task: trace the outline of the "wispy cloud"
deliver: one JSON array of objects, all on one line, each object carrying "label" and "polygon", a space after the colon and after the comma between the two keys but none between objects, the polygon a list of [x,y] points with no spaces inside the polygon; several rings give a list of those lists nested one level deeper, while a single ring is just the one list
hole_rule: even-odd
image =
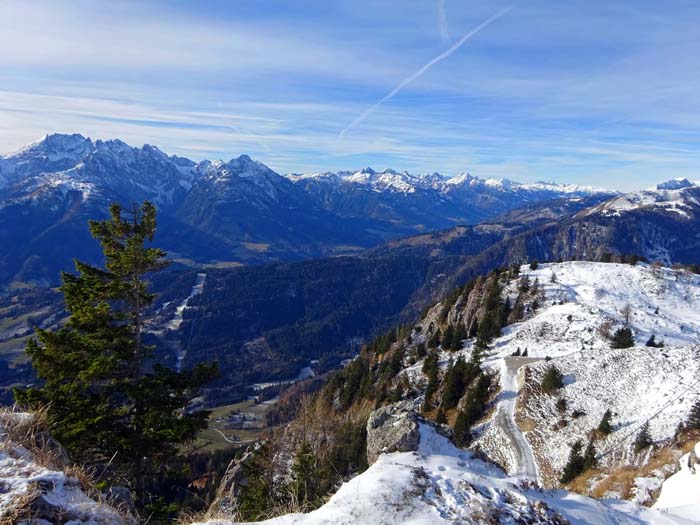
[{"label": "wispy cloud", "polygon": [[407,85],[419,78],[427,71],[436,64],[446,59],[465,44],[469,39],[473,37],[483,29],[507,13],[512,10],[512,6],[504,9],[484,21],[464,35],[454,44],[448,49],[431,60],[414,73],[403,80],[387,94],[374,104],[362,113],[339,133],[338,137],[339,141],[350,130],[362,122],[375,111],[384,103],[392,98]]},{"label": "wispy cloud", "polygon": [[[468,52],[455,52],[467,42],[455,41],[455,27],[474,27],[513,0],[407,2],[399,0],[365,3],[360,0],[337,0],[329,10],[327,1],[254,0],[185,2],[124,0],[98,3],[87,0],[3,0],[0,48],[0,152],[8,152],[49,132],[77,132],[103,139],[118,137],[134,145],[152,143],[171,153],[195,158],[228,158],[246,152],[281,172],[344,169],[365,165],[452,174],[462,171],[527,180],[550,179],[630,188],[648,186],[662,178],[689,176],[697,180],[700,145],[700,70],[696,66],[700,45],[700,6],[683,0],[626,2],[529,0],[518,5],[517,16],[506,16],[468,42]],[[418,63],[427,65],[399,83]]]},{"label": "wispy cloud", "polygon": [[449,28],[446,8],[445,4],[445,0],[437,0],[437,10],[438,28],[443,42],[446,42],[449,38]]}]

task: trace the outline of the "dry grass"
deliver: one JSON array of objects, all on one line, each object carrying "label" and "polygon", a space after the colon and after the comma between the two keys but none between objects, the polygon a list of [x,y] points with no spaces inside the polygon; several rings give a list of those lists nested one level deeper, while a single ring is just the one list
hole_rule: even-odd
[{"label": "dry grass", "polygon": [[0,424],[8,436],[2,446],[12,444],[21,446],[31,452],[34,462],[47,468],[60,469],[67,465],[67,454],[61,445],[53,439],[49,431],[48,412],[46,408],[36,410],[31,413],[21,412],[16,407],[0,408]]},{"label": "dry grass", "polygon": [[[47,407],[29,413],[20,411],[17,407],[0,408],[0,424],[5,434],[5,438],[0,444],[0,448],[14,454],[21,447],[30,453],[32,461],[40,466],[51,470],[62,471],[67,477],[77,480],[83,492],[100,506],[108,507],[122,516],[125,524],[137,522],[125,509],[116,509],[108,505],[103,494],[97,487],[97,481],[92,472],[82,466],[71,463],[66,451],[51,435]],[[37,486],[13,501],[12,507],[0,510],[0,525],[16,524],[19,520],[31,520],[32,506],[34,502],[42,493]]]},{"label": "dry grass", "polygon": [[517,425],[522,432],[528,432],[533,431],[536,427],[536,422],[532,419],[525,417],[520,417],[516,422]]},{"label": "dry grass", "polygon": [[611,472],[603,477],[601,481],[595,484],[590,491],[591,496],[598,499],[606,497],[606,495],[611,494],[619,495],[623,499],[629,499],[632,495],[632,489],[634,486],[634,480],[641,475],[640,469],[634,466],[626,465],[615,469]]},{"label": "dry grass", "polygon": [[[571,491],[596,498],[603,498],[614,494],[624,499],[628,499],[634,497],[635,479],[642,477],[647,477],[664,473],[667,477],[676,469],[668,467],[671,465],[675,467],[680,457],[691,450],[700,439],[700,432],[681,435],[675,442],[653,450],[647,461],[642,465],[623,465],[610,469],[602,470],[598,469],[589,471],[583,474],[566,486]],[[654,494],[651,501],[655,500]]]}]

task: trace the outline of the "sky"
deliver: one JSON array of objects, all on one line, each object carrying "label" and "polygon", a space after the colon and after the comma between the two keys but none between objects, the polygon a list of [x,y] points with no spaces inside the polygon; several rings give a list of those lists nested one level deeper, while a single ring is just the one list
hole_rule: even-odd
[{"label": "sky", "polygon": [[437,171],[449,176],[465,171],[481,177],[505,177],[522,181],[550,180],[632,190],[677,177],[700,179],[700,30],[700,2],[676,0],[523,0],[515,3],[501,0],[337,0],[201,0],[195,1],[0,0],[0,153],[8,153],[51,132],[80,133],[95,139],[119,138],[132,145],[153,144],[166,152],[198,160],[234,157],[245,153],[282,173],[387,167],[418,173]]}]

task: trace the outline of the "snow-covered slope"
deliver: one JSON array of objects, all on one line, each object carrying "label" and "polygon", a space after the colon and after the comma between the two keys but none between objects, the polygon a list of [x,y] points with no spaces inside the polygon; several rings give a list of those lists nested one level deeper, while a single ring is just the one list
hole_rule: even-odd
[{"label": "snow-covered slope", "polygon": [[[563,491],[543,491],[506,476],[497,468],[477,459],[470,453],[455,447],[428,424],[420,424],[420,448],[415,452],[384,454],[366,471],[343,485],[333,497],[322,507],[308,514],[290,514],[262,522],[267,525],[291,525],[412,524],[416,525],[513,523],[592,525],[665,525],[690,523],[685,520],[621,501],[598,501]],[[207,525],[224,525],[232,523],[224,520],[212,520]]]},{"label": "snow-covered slope", "polygon": [[662,183],[651,189],[631,193],[619,196],[583,212],[582,216],[597,214],[612,216],[618,216],[623,213],[635,210],[660,210],[679,215],[687,219],[698,216],[700,209],[700,186],[685,179],[677,179]]},{"label": "snow-covered slope", "polygon": [[693,451],[683,456],[680,461],[681,470],[672,476],[663,483],[660,496],[653,508],[662,510],[670,514],[688,519],[696,523],[700,523],[700,460],[700,443],[696,443]]},{"label": "snow-covered slope", "polygon": [[[612,331],[625,323],[625,307],[630,305],[629,324],[639,345],[644,345],[651,335],[670,346],[700,344],[700,276],[686,271],[640,264],[636,265],[577,261],[554,264],[544,264],[534,271],[523,265],[521,273],[533,282],[537,280],[544,297],[536,314],[525,321],[505,328],[503,336],[493,344],[498,357],[508,355],[518,349],[527,350],[530,357],[559,356],[590,349],[596,350],[609,348],[610,342],[598,331],[603,323],[610,322]],[[517,293],[517,282],[513,282],[507,291],[513,300]]]},{"label": "snow-covered slope", "polygon": [[[565,463],[571,446],[577,439],[587,441],[608,408],[613,412],[613,433],[598,440],[596,444],[602,465],[619,465],[638,461],[630,447],[642,424],[649,419],[651,437],[657,441],[669,440],[686,415],[697,395],[693,387],[700,379],[700,276],[684,271],[639,264],[635,265],[577,262],[541,265],[535,272],[524,266],[520,272],[532,281],[538,280],[541,293],[540,306],[534,315],[524,321],[507,327],[494,343],[494,351],[488,363],[502,370],[502,360],[515,352],[527,352],[529,358],[541,360],[527,363],[525,395],[520,398],[517,416],[534,451],[542,482],[554,483]],[[497,425],[486,424],[479,441],[482,447],[497,457],[508,456],[508,451],[496,450],[509,444],[496,435],[502,431]],[[611,349],[610,340],[604,335],[624,326],[627,313],[637,346],[627,349]],[[549,366],[556,366],[564,375],[564,387],[555,395],[543,394],[538,385]],[[648,347],[644,344],[653,335],[663,348]],[[559,399],[567,401],[563,412],[556,406]],[[514,297],[516,282],[505,291]]]}]

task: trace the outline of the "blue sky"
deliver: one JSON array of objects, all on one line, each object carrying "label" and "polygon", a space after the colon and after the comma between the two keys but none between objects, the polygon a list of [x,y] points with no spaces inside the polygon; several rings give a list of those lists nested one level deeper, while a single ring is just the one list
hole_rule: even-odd
[{"label": "blue sky", "polygon": [[[2,0],[0,12],[0,152],[7,153],[49,132],[77,132],[96,138],[120,138],[133,145],[155,144],[168,153],[197,158],[230,158],[245,152],[281,172],[320,171],[374,166],[451,175],[464,171],[483,177],[507,177],[523,181],[550,180],[635,189],[677,176],[700,180],[700,30],[700,4],[693,1],[599,0],[541,1],[378,0],[374,1],[173,1],[131,2]],[[413,79],[362,119],[369,109],[489,18],[511,8],[474,34],[452,53]]]}]

